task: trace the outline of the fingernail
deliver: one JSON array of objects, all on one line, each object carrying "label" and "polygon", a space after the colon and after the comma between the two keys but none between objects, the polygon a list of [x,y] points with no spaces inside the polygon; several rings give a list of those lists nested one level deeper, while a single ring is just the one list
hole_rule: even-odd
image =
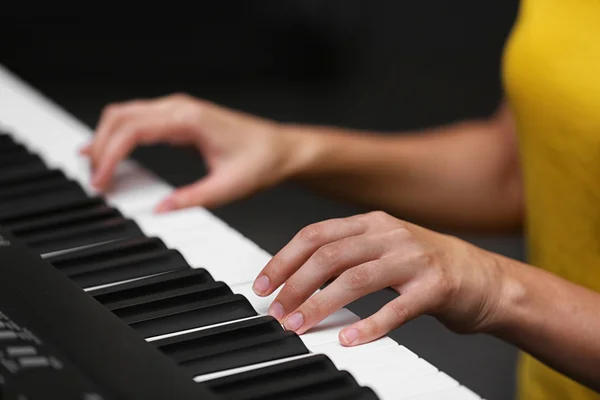
[{"label": "fingernail", "polygon": [[353,343],[354,342],[358,339],[359,333],[357,329],[355,328],[349,328],[342,331],[341,336],[343,343],[344,344],[348,345]]},{"label": "fingernail", "polygon": [[168,198],[164,200],[156,207],[155,212],[160,213],[171,211],[175,209],[175,203],[172,198]]},{"label": "fingernail", "polygon": [[269,314],[279,321],[283,318],[284,314],[283,306],[278,302],[274,302],[271,306],[269,310]]},{"label": "fingernail", "polygon": [[295,331],[301,327],[304,321],[303,322],[303,317],[301,313],[295,313],[288,317],[285,324],[287,328],[288,329],[294,331]]},{"label": "fingernail", "polygon": [[258,277],[255,282],[253,286],[253,289],[256,294],[262,294],[267,292],[270,286],[270,281],[268,277],[269,276],[263,275],[259,277]]}]

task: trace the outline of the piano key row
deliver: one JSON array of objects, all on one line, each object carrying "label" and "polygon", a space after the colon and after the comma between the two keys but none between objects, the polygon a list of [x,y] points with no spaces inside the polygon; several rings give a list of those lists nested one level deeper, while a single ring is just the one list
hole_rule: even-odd
[{"label": "piano key row", "polygon": [[[230,380],[255,380],[254,389],[227,394],[235,398],[258,398],[253,393],[267,399],[265,389],[260,387],[260,376],[272,382],[287,371],[299,373],[315,363],[324,363],[313,352],[326,354],[336,368],[350,370],[351,376],[338,370],[303,377],[304,387],[331,393],[332,398],[369,398],[373,394],[363,386],[373,385],[381,398],[403,398],[420,393],[458,388],[457,382],[387,338],[356,348],[340,348],[336,333],[342,325],[353,322],[358,318],[344,309],[333,315],[300,339],[293,333],[283,331],[277,321],[265,315],[271,300],[254,297],[250,284],[257,271],[240,275],[240,270],[221,260],[210,270],[234,286],[230,288],[203,269],[191,269],[187,261],[193,265],[204,260],[198,243],[222,245],[210,240],[222,226],[212,223],[209,230],[203,225],[212,221],[196,209],[159,217],[147,212],[150,205],[139,200],[136,221],[127,218],[92,192],[64,176],[59,170],[50,170],[40,157],[2,135],[0,153],[13,160],[0,164],[0,221],[42,252],[59,253],[46,257],[53,265],[90,292],[96,299],[195,375],[198,382],[207,382],[215,391],[231,389]],[[413,355],[410,368],[394,370],[407,360],[400,353]],[[281,384],[269,394],[275,396],[294,386]],[[401,391],[397,388],[398,375],[409,380]],[[315,392],[298,390],[294,385],[295,399]],[[65,250],[87,245],[95,246],[61,254]],[[366,363],[369,354],[383,355]],[[282,363],[261,368],[257,367],[273,361]],[[310,356],[307,361],[293,360],[302,355]],[[147,238],[146,234],[154,234],[163,239]],[[33,202],[21,200],[35,194]],[[244,367],[246,372],[228,373]],[[386,352],[367,353],[377,348]],[[62,166],[72,166],[77,163],[67,162]],[[419,382],[415,373],[424,378]],[[376,365],[385,367],[378,372]],[[359,357],[348,357],[353,353]]]}]

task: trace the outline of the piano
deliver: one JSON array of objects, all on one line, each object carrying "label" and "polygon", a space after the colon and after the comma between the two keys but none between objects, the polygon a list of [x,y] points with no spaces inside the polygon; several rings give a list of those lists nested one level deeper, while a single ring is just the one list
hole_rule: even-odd
[{"label": "piano", "polygon": [[121,163],[116,174],[115,186],[109,193],[97,193],[90,184],[89,167],[77,151],[93,135],[89,128],[12,72],[0,64],[0,399],[30,400],[51,399],[107,400],[112,399],[414,399],[474,400],[482,398],[404,346],[387,337],[357,347],[345,348],[338,342],[338,331],[359,318],[347,309],[341,309],[301,337],[285,329],[266,312],[275,294],[263,300],[251,290],[252,281],[271,256],[204,208],[198,207],[157,215],[152,212],[154,205],[174,188],[131,160]]}]

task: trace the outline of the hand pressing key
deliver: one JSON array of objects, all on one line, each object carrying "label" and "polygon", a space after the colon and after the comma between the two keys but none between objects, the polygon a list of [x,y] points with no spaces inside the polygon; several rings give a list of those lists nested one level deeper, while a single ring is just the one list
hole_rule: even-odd
[{"label": "hand pressing key", "polygon": [[136,100],[108,105],[102,114],[92,141],[81,149],[81,153],[89,158],[93,169],[92,184],[99,190],[108,189],[116,167],[124,159],[139,145],[162,143],[190,146],[198,150],[206,161],[209,171],[207,176],[192,184],[178,189],[156,206],[156,211],[163,212],[195,206],[216,207],[250,195],[260,190],[285,180],[304,167],[311,152],[312,140],[288,131],[276,122],[222,107],[213,103],[183,94],[175,94],[159,98]]},{"label": "hand pressing key", "polygon": [[[343,345],[356,345],[374,340],[421,314],[435,315],[452,330],[463,332],[480,332],[493,324],[500,299],[502,272],[494,255],[456,238],[434,232],[400,220],[382,212],[374,212],[347,218],[330,220],[308,226],[298,233],[264,268],[255,281],[254,290],[259,296],[267,296],[283,284],[268,312],[283,323],[286,328],[302,334],[334,312],[361,297],[390,286],[401,295],[370,317],[343,329],[339,338]],[[333,278],[326,288],[315,294],[317,289]]]}]

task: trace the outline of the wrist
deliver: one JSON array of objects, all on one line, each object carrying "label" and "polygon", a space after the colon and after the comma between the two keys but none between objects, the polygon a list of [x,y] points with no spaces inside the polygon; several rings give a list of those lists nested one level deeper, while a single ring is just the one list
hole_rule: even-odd
[{"label": "wrist", "polygon": [[341,139],[339,135],[335,135],[324,132],[314,127],[289,124],[282,124],[279,128],[285,150],[282,152],[284,159],[283,161],[286,178],[302,178],[316,175],[327,170],[327,160],[331,160],[334,154],[338,153],[341,147],[339,143]]},{"label": "wrist", "polygon": [[389,159],[391,153],[393,158],[397,158],[397,147],[392,136],[368,134],[364,132],[332,127],[322,127],[287,124],[281,126],[281,133],[287,144],[287,150],[289,177],[295,178],[332,177],[346,174],[351,171],[381,170],[381,160]]},{"label": "wrist", "polygon": [[487,333],[503,337],[505,333],[513,331],[521,319],[520,315],[522,314],[530,297],[527,286],[524,281],[524,268],[532,268],[518,262],[499,255],[495,255],[499,271],[500,278],[498,288],[498,298],[497,307],[486,330]]}]

